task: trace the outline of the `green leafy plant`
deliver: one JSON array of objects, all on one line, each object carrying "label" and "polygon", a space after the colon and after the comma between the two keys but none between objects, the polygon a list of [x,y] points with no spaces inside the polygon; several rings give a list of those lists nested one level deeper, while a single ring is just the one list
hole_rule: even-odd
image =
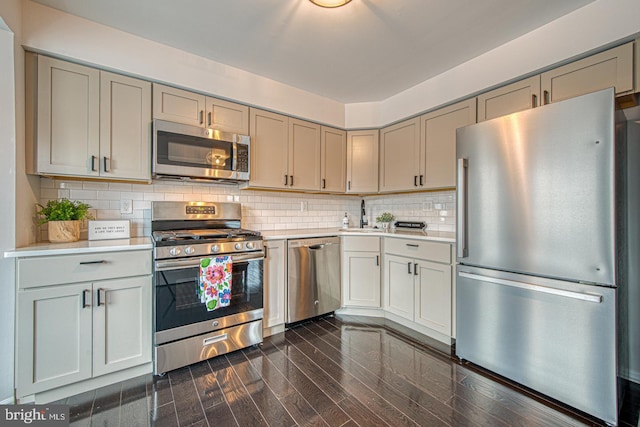
[{"label": "green leafy plant", "polygon": [[51,200],[47,202],[46,206],[38,205],[41,209],[36,213],[41,217],[38,222],[39,225],[52,221],[63,221],[74,220],[93,219],[93,216],[88,211],[91,206],[85,203],[78,201],[71,201],[67,199],[62,199],[60,200]]},{"label": "green leafy plant", "polygon": [[394,215],[388,212],[385,212],[380,215],[381,216],[376,217],[376,221],[379,222],[383,223],[386,222],[390,222],[394,220]]}]

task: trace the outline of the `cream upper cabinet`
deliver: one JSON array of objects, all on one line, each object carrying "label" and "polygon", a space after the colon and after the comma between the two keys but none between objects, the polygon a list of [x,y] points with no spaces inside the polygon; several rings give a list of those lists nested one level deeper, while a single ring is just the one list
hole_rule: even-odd
[{"label": "cream upper cabinet", "polygon": [[378,193],[379,165],[379,130],[373,130],[347,131],[347,180],[346,193]]},{"label": "cream upper cabinet", "polygon": [[341,130],[324,126],[321,126],[321,156],[320,160],[321,170],[321,181],[320,190],[326,192],[345,192],[346,182],[346,162],[347,150],[346,152],[347,141],[346,132]]},{"label": "cream upper cabinet", "polygon": [[278,114],[257,109],[250,108],[250,117],[251,157],[250,185],[256,187],[279,188],[286,188],[289,180],[287,167],[288,159],[288,117]]},{"label": "cream upper cabinet", "polygon": [[249,135],[249,108],[243,105],[211,97],[206,97],[206,127],[244,135]]},{"label": "cream upper cabinet", "polygon": [[421,147],[422,159],[418,183],[420,188],[433,189],[456,187],[456,129],[476,122],[476,99],[470,99],[421,116]]},{"label": "cream upper cabinet", "polygon": [[153,117],[159,119],[196,126],[217,129],[223,131],[244,134],[249,134],[249,108],[243,105],[207,96],[197,93],[159,84],[153,84]]},{"label": "cream upper cabinet", "polygon": [[28,172],[33,173],[58,175],[99,176],[100,122],[100,71],[92,68],[30,53],[26,57],[27,87],[27,134],[32,136],[33,152],[28,161]]},{"label": "cream upper cabinet", "polygon": [[28,143],[27,172],[38,174],[150,181],[150,158],[151,84],[145,81],[111,73],[27,52],[26,59],[27,87],[27,139]]},{"label": "cream upper cabinet", "polygon": [[591,56],[551,70],[541,74],[541,86],[543,94],[543,104],[559,101],[610,87],[615,87],[615,94],[619,95],[633,92],[634,88],[633,65],[633,41],[624,45]]},{"label": "cream upper cabinet", "polygon": [[419,188],[420,160],[420,116],[393,125],[380,130],[380,161],[379,192],[385,192],[410,190]]},{"label": "cream upper cabinet", "polygon": [[151,140],[150,130],[151,110],[151,83],[133,78],[102,71],[100,75],[100,175],[107,178],[121,178],[147,180],[150,178]]},{"label": "cream upper cabinet", "polygon": [[155,83],[153,85],[153,118],[196,126],[204,126],[205,120],[206,96],[204,95]]},{"label": "cream upper cabinet", "polygon": [[257,109],[250,108],[251,168],[250,186],[267,188],[305,190],[316,191],[320,189],[320,146],[321,136],[320,125]]},{"label": "cream upper cabinet", "polygon": [[530,78],[519,81],[499,88],[482,94],[477,97],[477,121],[480,122],[517,112],[537,107],[540,103],[540,74]]},{"label": "cream upper cabinet", "polygon": [[316,190],[320,189],[320,145],[321,140],[320,131],[320,125],[313,123],[293,118],[289,118],[289,133],[288,137],[289,143],[288,173],[289,177],[289,188],[299,190]]}]

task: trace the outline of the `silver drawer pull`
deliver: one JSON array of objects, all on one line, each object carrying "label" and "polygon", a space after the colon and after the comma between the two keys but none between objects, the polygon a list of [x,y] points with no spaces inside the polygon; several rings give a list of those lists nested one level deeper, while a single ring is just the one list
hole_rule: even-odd
[{"label": "silver drawer pull", "polygon": [[406,246],[409,247],[417,248],[420,246],[417,244],[408,244],[407,242]]},{"label": "silver drawer pull", "polygon": [[96,261],[86,261],[78,263],[81,265],[103,264],[105,264],[108,262],[105,260],[98,260]]},{"label": "silver drawer pull", "polygon": [[229,334],[225,333],[214,337],[207,338],[203,340],[203,347],[227,340]]}]

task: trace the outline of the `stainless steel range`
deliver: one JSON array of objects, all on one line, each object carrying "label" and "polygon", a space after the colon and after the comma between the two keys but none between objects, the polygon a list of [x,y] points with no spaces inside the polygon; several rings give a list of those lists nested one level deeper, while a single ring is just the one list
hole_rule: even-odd
[{"label": "stainless steel range", "polygon": [[225,353],[262,342],[263,294],[263,271],[264,251],[261,233],[241,228],[241,204],[235,203],[184,202],[152,202],[152,232],[154,243],[154,374],[159,374]]}]

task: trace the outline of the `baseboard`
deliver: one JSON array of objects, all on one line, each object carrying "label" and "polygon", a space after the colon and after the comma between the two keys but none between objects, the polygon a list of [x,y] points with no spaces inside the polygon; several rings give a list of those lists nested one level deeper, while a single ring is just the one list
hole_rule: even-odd
[{"label": "baseboard", "polygon": [[0,405],[11,405],[15,404],[15,400],[13,396],[10,397],[5,399],[1,401],[0,400]]}]

